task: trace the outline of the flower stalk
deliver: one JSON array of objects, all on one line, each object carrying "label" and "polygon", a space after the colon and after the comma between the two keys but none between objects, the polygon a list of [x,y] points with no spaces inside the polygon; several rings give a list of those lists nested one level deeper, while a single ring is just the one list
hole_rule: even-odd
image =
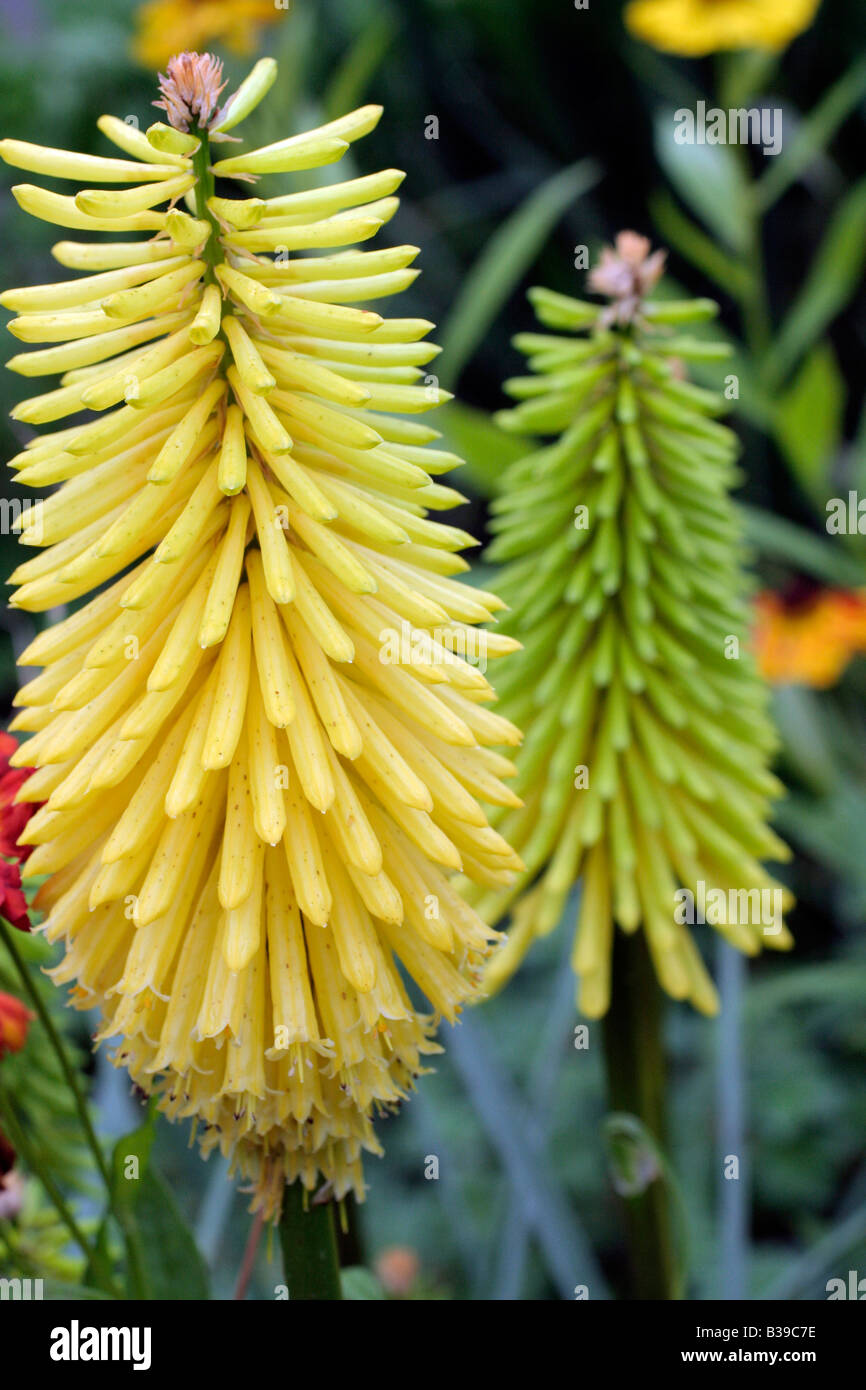
[{"label": "flower stalk", "polygon": [[324,1202],[311,1201],[298,1183],[285,1189],[279,1227],[285,1278],[289,1299],[293,1301],[333,1301],[342,1299],[335,1218],[335,1203],[329,1200]]},{"label": "flower stalk", "polygon": [[[663,1041],[664,998],[657,981],[647,946],[641,935],[629,936],[619,933],[614,945],[612,972],[613,982],[611,1007],[602,1024],[610,1111],[637,1117],[658,1150],[664,1153],[666,1142],[666,1066]],[[649,1150],[643,1155],[649,1169],[622,1198],[625,1231],[629,1260],[632,1298],[643,1300],[674,1300],[681,1296],[671,1197],[665,1173]]]},{"label": "flower stalk", "polygon": [[47,1007],[32,978],[15,940],[15,930],[0,916],[0,937],[12,960],[27,995],[56,1055],[71,1095],[87,1142],[93,1156],[96,1168],[103,1180],[107,1191],[111,1192],[111,1179],[106,1159],[93,1126],[86,1099],[82,1091],[76,1071],[69,1058],[66,1048]]}]

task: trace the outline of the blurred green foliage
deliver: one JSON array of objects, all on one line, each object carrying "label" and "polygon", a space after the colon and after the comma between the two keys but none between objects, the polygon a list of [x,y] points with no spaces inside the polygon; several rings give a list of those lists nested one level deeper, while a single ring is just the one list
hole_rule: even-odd
[{"label": "blurred green foliage", "polygon": [[[822,584],[866,585],[863,538],[826,536],[823,503],[835,492],[866,485],[866,297],[866,186],[862,161],[866,84],[866,12],[859,0],[824,0],[816,25],[776,64],[678,61],[631,41],[615,3],[580,10],[556,0],[295,0],[278,25],[264,31],[263,48],[279,57],[281,81],[249,137],[271,140],[370,99],[385,103],[386,118],[351,156],[360,172],[393,165],[406,169],[402,208],[386,235],[422,246],[422,275],[400,311],[440,322],[444,384],[461,392],[440,425],[470,465],[458,482],[473,495],[459,523],[484,535],[487,499],[517,447],[492,426],[502,380],[518,366],[509,336],[532,325],[523,291],[533,282],[580,293],[577,248],[597,249],[626,225],[670,246],[671,291],[719,295],[741,387],[745,518],[761,584],[777,588],[803,574]],[[583,1050],[575,1046],[576,1015],[561,932],[542,943],[508,991],[483,1009],[399,1118],[381,1126],[387,1157],[367,1164],[371,1193],[361,1219],[364,1264],[390,1246],[411,1247],[421,1259],[416,1298],[570,1298],[570,1285],[590,1282],[592,1297],[621,1291],[625,1272],[618,1212],[604,1157],[605,1102],[598,1025]],[[866,858],[862,851],[866,806],[866,666],[860,661],[831,693],[779,689],[780,769],[791,790],[778,821],[797,851],[789,876],[800,901],[791,923],[798,945],[791,958],[751,964],[743,1003],[750,1296],[822,1297],[825,1279],[866,1259],[866,1015]],[[0,129],[9,136],[90,151],[103,149],[94,121],[103,111],[149,123],[155,82],[129,58],[135,7],[127,0],[85,5],[0,3]],[[672,1121],[669,1160],[678,1176],[689,1224],[689,1296],[714,1297],[723,1289],[717,1200],[722,1157],[716,1131],[716,1026],[672,1006],[667,1017]],[[232,1195],[218,1160],[204,1168],[179,1131],[160,1124],[153,1147],[158,1166],[211,1265],[213,1297],[230,1297],[250,1227],[242,1195]],[[674,147],[670,112],[699,98],[750,93],[783,106],[787,142],[776,160],[745,150]],[[76,1138],[36,1028],[28,1052],[8,1063],[14,1084],[28,1077],[27,1110],[37,1133],[49,1104],[64,1186],[74,1187]],[[4,285],[52,279],[48,251],[58,231],[23,218],[6,190],[0,196]],[[10,613],[0,634],[0,688],[8,710],[14,687],[13,653],[29,638],[31,618]],[[22,383],[7,372],[0,377],[3,451],[16,453],[27,435],[5,419]],[[271,1299],[280,1276],[276,1250],[263,1243],[249,1296]],[[187,1248],[174,1287],[203,1290],[205,1274]],[[352,1269],[346,1296],[363,1300],[381,1295],[368,1271]],[[115,1087],[108,1129],[135,1124]],[[138,1224],[165,1234],[165,1193],[154,1217],[142,1207]],[[0,565],[13,568],[14,538],[0,535]],[[438,1180],[424,1178],[429,1155],[439,1157]],[[484,1066],[485,1105],[472,1093]],[[233,81],[249,65],[228,56]]]}]

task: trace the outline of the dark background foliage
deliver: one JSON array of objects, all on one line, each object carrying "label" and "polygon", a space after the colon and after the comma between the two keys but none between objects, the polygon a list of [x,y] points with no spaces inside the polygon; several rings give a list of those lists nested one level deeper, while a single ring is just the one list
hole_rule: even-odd
[{"label": "dark background foliage", "polygon": [[[714,283],[694,252],[696,222],[736,268],[740,251],[723,245],[724,183],[710,184],[710,210],[699,218],[695,187],[665,159],[655,128],[658,115],[716,93],[725,76],[718,58],[692,62],[661,55],[627,36],[620,5],[593,0],[585,11],[564,0],[295,0],[260,43],[280,58],[280,84],[259,116],[256,134],[271,140],[370,99],[387,107],[379,129],[352,152],[360,173],[391,165],[407,170],[402,207],[386,236],[421,246],[423,274],[400,309],[436,320],[463,408],[449,406],[441,425],[468,454],[460,524],[484,535],[487,498],[514,446],[494,434],[487,415],[502,405],[501,382],[519,367],[509,337],[533,324],[524,291],[535,282],[580,295],[574,248],[587,245],[592,255],[623,226],[665,242],[658,211],[672,205],[689,227],[671,247],[670,274],[687,292],[720,298],[723,328],[739,344],[742,307],[722,273]],[[670,1157],[685,1225],[690,1296],[823,1296],[824,1281],[866,1260],[866,1035],[865,858],[866,770],[862,668],[858,665],[827,695],[792,686],[777,691],[782,771],[791,789],[779,822],[797,851],[790,878],[801,902],[792,919],[797,951],[730,974],[725,1024],[707,1023],[674,1006],[668,1016],[671,1099]],[[540,945],[508,992],[470,1020],[402,1116],[381,1126],[388,1157],[368,1164],[371,1194],[360,1223],[367,1261],[393,1244],[417,1250],[421,1271],[415,1293],[429,1297],[570,1297],[573,1285],[588,1282],[595,1297],[623,1285],[621,1232],[603,1135],[604,1089],[597,1027],[579,1051],[565,929]],[[859,539],[827,540],[823,499],[866,477],[861,385],[866,377],[866,308],[862,280],[866,219],[857,220],[866,106],[862,81],[847,112],[765,218],[761,233],[774,333],[802,292],[834,215],[851,204],[845,252],[832,252],[816,273],[836,308],[793,345],[785,371],[766,389],[750,344],[737,348],[743,383],[744,490],[759,582],[780,588],[795,578],[857,586],[866,582]],[[4,135],[94,152],[105,149],[94,120],[104,111],[150,123],[155,82],[129,55],[136,7],[129,0],[2,2],[0,6],[0,128]],[[824,0],[815,27],[794,42],[760,92],[784,110],[786,141],[795,140],[810,112],[866,52],[866,12],[860,0]],[[204,1169],[177,1131],[161,1126],[155,1152],[212,1268],[215,1296],[231,1293],[249,1221],[216,1163]],[[6,189],[0,195],[3,285],[38,283],[55,278],[48,252],[59,231],[23,217]],[[140,1119],[122,1078],[100,1062],[94,1074],[105,1132],[118,1133]],[[8,614],[0,631],[0,698],[8,711],[15,685],[13,655],[31,635],[29,616]],[[743,1173],[734,1195],[720,1175],[726,1149],[718,1117],[741,1101]],[[16,453],[28,435],[4,417],[27,385],[5,372],[0,380],[3,453]],[[263,1252],[251,1289],[268,1298],[281,1276]],[[773,161],[746,150],[737,178],[754,182]],[[0,562],[5,574],[14,566],[14,537],[1,535]],[[806,418],[805,444],[778,422]],[[439,1157],[439,1181],[424,1178],[429,1155]],[[226,55],[235,80],[250,61]],[[457,373],[460,335],[470,358]],[[435,116],[439,138],[425,138]]]}]

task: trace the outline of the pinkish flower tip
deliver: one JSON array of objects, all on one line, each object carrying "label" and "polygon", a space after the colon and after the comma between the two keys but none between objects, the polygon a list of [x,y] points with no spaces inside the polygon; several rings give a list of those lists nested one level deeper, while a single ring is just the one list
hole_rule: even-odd
[{"label": "pinkish flower tip", "polygon": [[185,52],[169,59],[166,74],[160,74],[160,87],[161,99],[152,103],[166,111],[169,123],[176,129],[187,132],[191,126],[206,128],[214,119],[219,109],[219,97],[227,83],[222,81],[222,63],[210,53]]},{"label": "pinkish flower tip", "polygon": [[592,291],[609,297],[613,302],[604,312],[603,319],[608,323],[632,323],[640,312],[642,301],[658,282],[664,270],[667,254],[663,248],[652,253],[650,241],[636,232],[626,230],[617,235],[614,247],[603,247],[599,263],[590,271],[588,282]]}]

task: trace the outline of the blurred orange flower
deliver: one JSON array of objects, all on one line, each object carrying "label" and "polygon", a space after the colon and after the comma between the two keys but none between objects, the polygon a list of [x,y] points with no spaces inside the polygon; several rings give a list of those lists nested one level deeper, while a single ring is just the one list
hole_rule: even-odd
[{"label": "blurred orange flower", "polygon": [[766,679],[776,684],[797,683],[825,689],[835,684],[854,656],[866,651],[866,592],[839,589],[799,588],[787,594],[764,591],[756,597],[755,647],[759,668]]},{"label": "blurred orange flower", "polygon": [[387,1292],[397,1297],[406,1296],[411,1292],[419,1273],[420,1263],[417,1252],[410,1247],[392,1246],[382,1251],[376,1259],[375,1267],[377,1275]]},{"label": "blurred orange flower", "polygon": [[18,998],[0,991],[0,1061],[8,1053],[20,1051],[24,1046],[30,1021],[35,1017]]},{"label": "blurred orange flower", "polygon": [[626,25],[634,36],[657,48],[685,56],[702,56],[715,51],[754,47],[775,50],[782,49],[811,24],[821,0],[632,0],[625,12]]},{"label": "blurred orange flower", "polygon": [[145,68],[161,68],[173,56],[188,50],[203,51],[213,44],[222,44],[232,52],[241,56],[252,54],[257,49],[260,27],[278,22],[287,11],[272,0],[148,0],[137,12],[132,54]]}]

